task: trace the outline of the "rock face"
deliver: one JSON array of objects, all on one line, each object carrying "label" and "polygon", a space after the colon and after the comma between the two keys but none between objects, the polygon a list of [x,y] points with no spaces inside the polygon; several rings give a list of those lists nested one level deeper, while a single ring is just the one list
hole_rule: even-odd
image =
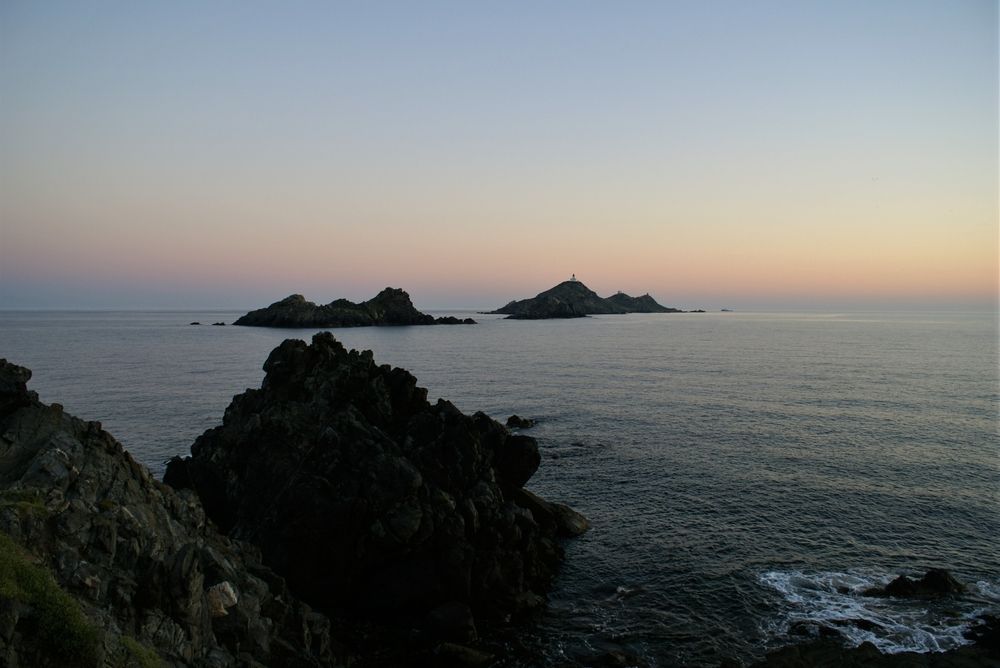
[{"label": "rock face", "polygon": [[651,313],[679,312],[679,310],[664,307],[655,302],[649,295],[636,298],[620,293],[606,299],[599,296],[578,280],[568,280],[532,298],[511,302],[491,314],[506,314],[509,319],[538,319],[582,317],[593,314],[620,314],[636,312]]},{"label": "rock face", "polygon": [[467,416],[443,399],[431,405],[414,377],[404,370],[374,363],[370,352],[348,351],[326,331],[313,337],[312,344],[287,339],[267,358],[262,388],[236,396],[226,412],[223,425],[202,435],[193,446],[191,458],[171,460],[164,480],[175,487],[195,489],[209,515],[227,534],[259,545],[267,564],[286,577],[293,591],[319,608],[345,610],[351,615],[417,628],[438,639],[466,642],[486,625],[539,607],[563,554],[556,536],[575,535],[586,528],[586,520],[568,508],[536,499],[521,488],[539,466],[540,456],[534,438],[513,435],[483,413]]},{"label": "rock face", "polygon": [[178,492],[154,480],[98,422],[86,422],[66,414],[58,404],[47,406],[25,387],[31,371],[0,359],[0,666],[120,666],[153,665],[220,667],[242,665],[332,666],[343,662],[331,640],[329,619],[293,599],[283,579],[263,565],[257,547],[221,535],[208,524],[198,498],[191,492]]},{"label": "rock face", "polygon": [[325,305],[318,305],[297,294],[285,298],[265,308],[252,311],[236,320],[233,325],[293,328],[328,328],[391,325],[476,324],[472,319],[460,320],[451,316],[436,319],[415,309],[407,292],[394,288],[386,288],[372,299],[358,304],[345,299],[339,299]]}]

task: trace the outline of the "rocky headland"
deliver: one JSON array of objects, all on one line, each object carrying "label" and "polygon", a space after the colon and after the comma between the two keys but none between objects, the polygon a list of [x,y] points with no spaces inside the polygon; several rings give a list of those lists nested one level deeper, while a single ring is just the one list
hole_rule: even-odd
[{"label": "rocky headland", "polygon": [[302,295],[294,294],[264,308],[251,311],[235,321],[233,325],[291,328],[330,328],[351,327],[452,324],[476,324],[471,318],[459,319],[452,316],[437,318],[421,312],[414,307],[407,292],[397,288],[387,287],[372,299],[361,303],[355,303],[345,299],[338,299],[324,305],[318,305],[305,299]]},{"label": "rocky headland", "polygon": [[578,280],[573,279],[563,282],[537,295],[533,298],[512,301],[503,307],[488,313],[508,315],[508,319],[539,319],[584,317],[588,315],[601,314],[649,313],[665,313],[682,312],[678,309],[663,307],[647,294],[640,297],[633,297],[621,292],[606,298],[602,298]]},{"label": "rocky headland", "polygon": [[569,508],[543,500],[523,487],[541,462],[535,440],[515,434],[483,414],[465,415],[443,399],[431,404],[408,371],[375,364],[370,352],[346,351],[329,333],[320,333],[311,342],[288,340],[270,354],[262,387],[234,397],[221,426],[205,433],[192,447],[192,457],[172,461],[161,484],[98,424],[67,415],[58,404],[44,405],[26,386],[31,371],[0,361],[0,666],[251,666],[486,665],[492,661],[490,645],[476,644],[480,637],[540,609],[562,558],[561,540],[587,530],[587,521]]},{"label": "rocky headland", "polygon": [[269,355],[261,388],[236,396],[226,411],[222,426],[206,432],[193,444],[191,458],[171,460],[164,480],[175,487],[195,489],[208,515],[226,534],[258,544],[266,563],[287,578],[292,591],[317,608],[347,610],[353,615],[421,630],[430,636],[462,642],[476,638],[478,629],[539,608],[563,555],[558,539],[585,531],[587,521],[569,509],[540,499],[523,488],[541,462],[536,440],[510,431],[484,414],[465,415],[444,399],[431,404],[413,376],[402,369],[376,364],[370,352],[348,351],[327,332],[314,336],[311,344],[288,339]]}]

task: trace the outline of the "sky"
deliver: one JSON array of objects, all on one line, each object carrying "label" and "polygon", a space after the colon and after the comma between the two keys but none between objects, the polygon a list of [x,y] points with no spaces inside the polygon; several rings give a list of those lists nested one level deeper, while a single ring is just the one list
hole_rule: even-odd
[{"label": "sky", "polygon": [[314,301],[370,298],[385,286],[403,287],[422,308],[494,307],[544,290],[574,274],[599,293],[649,293],[666,305],[687,308],[997,308],[998,288],[998,3],[955,1],[448,2],[5,2],[0,3],[0,308],[256,308],[296,292]]}]

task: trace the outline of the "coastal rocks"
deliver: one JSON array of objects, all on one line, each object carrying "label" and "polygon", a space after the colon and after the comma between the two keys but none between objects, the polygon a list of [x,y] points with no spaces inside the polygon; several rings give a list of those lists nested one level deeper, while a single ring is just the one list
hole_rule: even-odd
[{"label": "coastal rocks", "polygon": [[783,648],[770,653],[762,661],[752,664],[751,668],[810,668],[816,666],[855,668],[995,668],[1000,665],[1000,654],[995,645],[990,645],[988,640],[977,640],[974,644],[960,647],[944,652],[903,652],[891,654],[883,653],[872,643],[865,642],[856,647],[847,647],[832,637]]},{"label": "coastal rocks", "polygon": [[648,295],[636,298],[620,293],[606,299],[600,297],[575,278],[563,282],[539,294],[533,298],[513,301],[501,308],[488,313],[508,315],[508,319],[542,319],[583,317],[594,314],[654,313],[681,312],[677,309],[662,307]]},{"label": "coastal rocks", "polygon": [[171,460],[164,480],[174,487],[195,489],[211,519],[230,536],[251,541],[260,547],[266,563],[287,578],[291,589],[308,602],[325,610],[336,609],[398,627],[421,629],[428,639],[462,643],[482,632],[483,627],[538,608],[563,555],[557,536],[575,534],[587,523],[566,507],[532,501],[523,487],[541,462],[536,442],[527,436],[515,435],[484,414],[465,415],[448,401],[427,402],[426,392],[406,370],[376,364],[370,352],[348,351],[327,332],[314,335],[311,344],[287,339],[267,357],[262,388],[236,396],[226,411],[223,426],[207,431],[193,445],[191,458]]},{"label": "coastal rocks", "polygon": [[960,594],[965,591],[965,586],[956,580],[946,569],[930,569],[918,580],[911,579],[905,575],[900,575],[883,588],[871,588],[862,593],[867,596],[884,596],[900,598],[936,598]]},{"label": "coastal rocks", "polygon": [[[848,647],[843,644],[844,636],[835,628],[813,620],[796,621],[789,630],[790,635],[813,638],[810,642],[786,647],[768,654],[764,660],[754,664],[752,668],[799,668],[809,666],[854,666],[870,668],[981,668],[1000,666],[1000,619],[990,615],[983,615],[964,635],[972,644],[938,652],[902,652],[889,654],[883,653],[872,643],[866,641],[857,647]],[[967,589],[944,569],[930,569],[918,581],[901,575],[883,588],[874,588],[864,591],[862,595],[922,599],[938,599],[962,595]],[[833,625],[843,628],[852,627],[873,633],[882,633],[886,628],[868,619],[858,618],[832,621]]]},{"label": "coastal rocks", "polygon": [[178,492],[154,480],[99,423],[82,421],[65,413],[58,405],[47,406],[25,387],[31,371],[0,359],[0,666],[113,666],[154,665],[219,667],[242,665],[332,666],[345,660],[330,634],[331,622],[292,597],[282,578],[262,564],[258,550],[247,543],[226,538],[211,527],[197,498],[190,492]]},{"label": "coastal rocks", "polygon": [[236,320],[233,325],[293,328],[326,328],[393,325],[476,324],[470,317],[463,320],[450,316],[436,319],[415,309],[408,294],[401,289],[385,288],[375,298],[358,304],[345,299],[339,299],[325,305],[318,305],[297,294],[285,298],[265,308],[252,311]]}]

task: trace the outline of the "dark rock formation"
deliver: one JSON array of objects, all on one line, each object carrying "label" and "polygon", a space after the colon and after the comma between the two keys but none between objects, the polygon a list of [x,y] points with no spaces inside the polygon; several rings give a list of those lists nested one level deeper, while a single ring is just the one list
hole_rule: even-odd
[{"label": "dark rock formation", "polygon": [[327,328],[392,325],[471,324],[476,324],[472,319],[461,320],[452,316],[436,319],[415,309],[408,294],[400,289],[386,288],[372,299],[358,304],[345,299],[339,299],[325,305],[319,305],[308,301],[301,295],[292,295],[265,308],[252,311],[236,320],[233,325],[293,328]]},{"label": "dark rock formation", "polygon": [[164,480],[177,487],[192,487],[202,499],[207,514],[229,535],[259,544],[267,564],[286,577],[293,591],[322,610],[343,610],[352,615],[421,629],[431,637],[462,643],[492,622],[538,608],[563,555],[556,536],[577,534],[586,528],[586,520],[568,508],[538,499],[521,488],[539,466],[540,457],[534,439],[513,435],[483,413],[467,416],[443,399],[432,405],[407,371],[375,363],[370,352],[348,351],[326,331],[313,337],[312,345],[288,339],[267,358],[262,387],[235,397],[225,414],[223,425],[202,435],[192,447],[192,457],[171,461]]},{"label": "dark rock formation", "polygon": [[619,292],[607,298],[608,301],[622,309],[628,313],[673,313],[682,312],[680,309],[665,307],[656,302],[648,293],[639,297],[632,297],[622,292]]},{"label": "dark rock formation", "polygon": [[526,418],[522,418],[515,414],[508,417],[506,421],[506,426],[510,428],[526,429],[532,427],[536,424],[534,420]]},{"label": "dark rock formation", "polygon": [[346,661],[330,638],[330,619],[293,599],[282,578],[263,565],[256,547],[223,536],[210,526],[196,496],[189,491],[178,492],[156,481],[96,422],[86,422],[64,413],[60,405],[47,406],[25,387],[31,372],[0,359],[0,666],[35,666],[331,666]]},{"label": "dark rock formation", "polygon": [[678,310],[664,307],[655,302],[648,294],[637,299],[621,293],[606,299],[600,297],[578,280],[568,280],[529,299],[513,301],[490,314],[507,314],[509,319],[538,319],[582,317],[593,314],[619,314],[635,312],[678,312]]},{"label": "dark rock formation", "polygon": [[930,569],[918,581],[903,575],[899,576],[883,588],[873,588],[862,592],[867,596],[886,596],[900,598],[936,598],[959,594],[965,592],[965,587],[952,576],[946,569]]}]

